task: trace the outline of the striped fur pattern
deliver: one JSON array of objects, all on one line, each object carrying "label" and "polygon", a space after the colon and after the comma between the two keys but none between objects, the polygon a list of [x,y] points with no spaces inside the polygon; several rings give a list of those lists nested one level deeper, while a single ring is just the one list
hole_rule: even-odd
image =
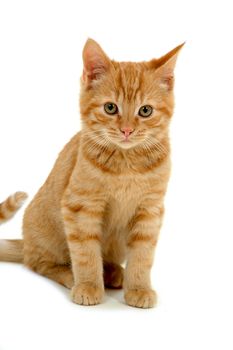
[{"label": "striped fur pattern", "polygon": [[7,198],[4,202],[0,203],[0,224],[12,218],[16,212],[22,205],[27,197],[27,194],[24,192],[17,192]]},{"label": "striped fur pattern", "polygon": [[[24,240],[23,253],[25,265],[37,272],[54,280],[71,289],[71,297],[74,302],[81,305],[94,305],[100,303],[104,294],[104,288],[124,288],[125,300],[128,305],[143,308],[153,307],[156,302],[156,292],[151,288],[150,273],[153,262],[154,251],[157,243],[164,212],[163,203],[170,171],[170,151],[168,131],[174,105],[173,89],[175,64],[178,53],[182,45],[178,47],[159,59],[154,59],[148,62],[136,63],[111,61],[95,41],[88,39],[83,51],[84,68],[81,83],[80,107],[82,122],[82,130],[71,139],[60,154],[50,175],[26,210],[23,224]],[[138,110],[145,105],[149,105],[153,108],[152,115],[147,118],[140,117]],[[114,103],[118,108],[117,114],[110,115],[105,112],[104,105],[109,102]],[[122,265],[126,260],[126,267],[124,271]]]}]

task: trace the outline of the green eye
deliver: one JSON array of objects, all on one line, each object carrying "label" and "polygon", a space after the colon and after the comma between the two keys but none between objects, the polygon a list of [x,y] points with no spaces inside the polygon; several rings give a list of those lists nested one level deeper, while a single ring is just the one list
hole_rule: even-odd
[{"label": "green eye", "polygon": [[145,118],[151,116],[152,112],[153,112],[153,108],[149,105],[144,105],[146,106],[142,106],[139,110],[139,114],[140,116]]},{"label": "green eye", "polygon": [[118,112],[118,108],[117,105],[111,102],[109,102],[104,105],[104,109],[106,113],[112,115],[117,113]]}]

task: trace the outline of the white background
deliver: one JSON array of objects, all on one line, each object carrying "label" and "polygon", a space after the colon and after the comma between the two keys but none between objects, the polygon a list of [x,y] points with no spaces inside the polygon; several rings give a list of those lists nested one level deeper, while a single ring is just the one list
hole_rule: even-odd
[{"label": "white background", "polygon": [[[233,307],[232,207],[233,189],[232,153],[233,149],[232,96],[233,77],[232,70],[232,18],[231,1],[148,1],[103,1],[1,0],[0,8],[0,201],[15,190],[26,190],[32,198],[47,176],[60,149],[80,127],[78,109],[79,76],[82,70],[81,51],[87,37],[95,38],[110,56],[117,60],[145,60],[160,56],[185,40],[186,44],[179,57],[176,72],[176,108],[171,128],[173,171],[166,199],[166,215],[157,252],[152,276],[154,285],[159,295],[159,303],[156,309],[148,310],[133,309],[124,304],[122,292],[107,292],[103,305],[92,307],[81,307],[70,302],[68,291],[54,283],[29,271],[20,265],[0,263],[0,350],[79,349],[156,349],[161,350],[232,349]],[[12,221],[0,227],[1,238],[15,238],[21,235],[22,210]]]}]

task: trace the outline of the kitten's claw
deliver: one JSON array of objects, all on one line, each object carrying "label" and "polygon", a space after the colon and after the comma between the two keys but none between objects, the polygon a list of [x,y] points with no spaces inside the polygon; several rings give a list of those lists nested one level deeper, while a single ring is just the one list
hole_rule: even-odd
[{"label": "kitten's claw", "polygon": [[141,289],[136,289],[134,290],[128,290],[125,294],[125,300],[127,304],[134,307],[143,308],[150,308],[154,307],[157,301],[157,297],[156,292],[150,289],[146,290]]},{"label": "kitten's claw", "polygon": [[103,288],[94,286],[91,284],[87,283],[83,283],[73,287],[71,291],[71,295],[73,302],[78,304],[81,305],[85,305],[87,306],[100,304],[102,300],[104,293],[104,292]]}]

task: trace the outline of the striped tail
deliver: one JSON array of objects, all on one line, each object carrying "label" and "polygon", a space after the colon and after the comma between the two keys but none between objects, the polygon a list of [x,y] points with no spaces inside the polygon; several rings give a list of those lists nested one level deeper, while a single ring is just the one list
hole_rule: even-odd
[{"label": "striped tail", "polygon": [[8,220],[13,217],[17,210],[20,208],[27,197],[27,194],[24,192],[16,192],[16,193],[8,197],[4,202],[0,203],[0,224]]},{"label": "striped tail", "polygon": [[[23,239],[11,240],[6,240],[0,239],[0,261],[11,262],[23,262]],[[13,217],[17,210],[20,208],[27,197],[27,194],[23,192],[16,192],[16,193],[8,197],[4,202],[0,203],[0,224],[5,222]]]},{"label": "striped tail", "polygon": [[0,261],[9,262],[16,262],[20,263],[23,262],[23,241],[22,239],[14,240],[5,240],[1,239],[0,242]]}]

